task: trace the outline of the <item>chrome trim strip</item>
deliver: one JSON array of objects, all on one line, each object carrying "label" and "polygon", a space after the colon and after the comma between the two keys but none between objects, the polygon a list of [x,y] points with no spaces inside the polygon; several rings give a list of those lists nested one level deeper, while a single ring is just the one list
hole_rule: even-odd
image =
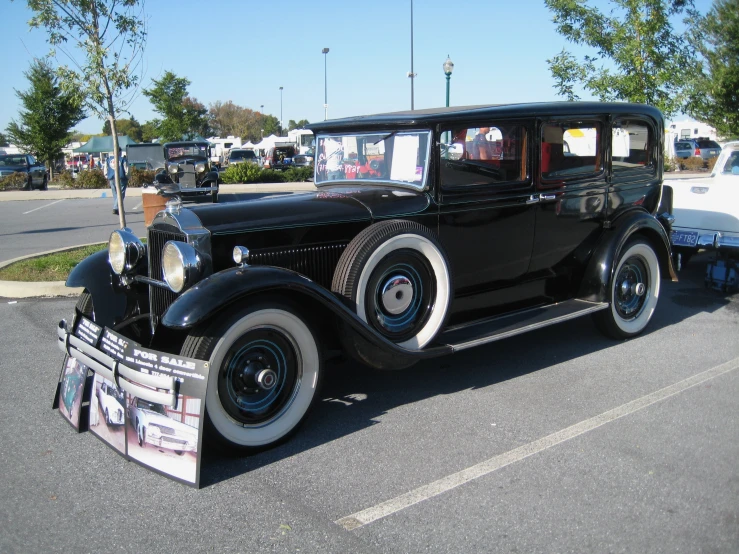
[{"label": "chrome trim strip", "polygon": [[154,286],[168,290],[171,290],[168,285],[164,281],[160,281],[152,278],[140,275],[136,275],[134,278],[134,281]]},{"label": "chrome trim strip", "polygon": [[119,374],[123,377],[131,381],[140,383],[143,385],[154,388],[170,390],[171,391],[175,390],[175,380],[173,376],[147,374],[136,370],[122,364],[119,364]]},{"label": "chrome trim strip", "polygon": [[158,404],[166,405],[173,408],[176,407],[177,397],[173,392],[161,392],[142,387],[132,382],[122,378],[119,382],[120,387],[136,397]]},{"label": "chrome trim strip", "polygon": [[537,323],[532,324],[513,330],[476,339],[468,342],[450,345],[455,352],[467,349],[476,346],[496,341],[520,334],[579,317],[605,309],[609,307],[610,303],[591,303],[592,305],[579,311],[568,314]]}]

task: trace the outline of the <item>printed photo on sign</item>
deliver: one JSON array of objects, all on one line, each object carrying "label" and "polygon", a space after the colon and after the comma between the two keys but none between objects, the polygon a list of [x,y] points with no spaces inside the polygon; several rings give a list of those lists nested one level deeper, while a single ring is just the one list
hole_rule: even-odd
[{"label": "printed photo on sign", "polygon": [[193,483],[197,483],[199,431],[202,409],[202,399],[178,394],[177,404],[174,408],[155,403],[127,394],[127,408],[129,425],[126,426],[128,439],[128,453],[129,457],[145,465],[178,479]]},{"label": "printed photo on sign", "polygon": [[60,382],[60,387],[59,410],[63,417],[69,421],[75,429],[79,429],[83,392],[88,370],[87,366],[79,362],[74,358],[67,356],[65,359]]},{"label": "printed photo on sign", "polygon": [[89,421],[89,430],[119,452],[125,455],[125,395],[123,391],[117,388],[115,384],[96,373],[90,402]]}]

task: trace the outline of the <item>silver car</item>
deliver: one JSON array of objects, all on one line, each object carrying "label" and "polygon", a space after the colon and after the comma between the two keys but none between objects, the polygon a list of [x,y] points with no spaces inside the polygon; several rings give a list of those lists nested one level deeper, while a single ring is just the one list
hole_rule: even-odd
[{"label": "silver car", "polygon": [[682,159],[686,159],[694,156],[703,158],[705,165],[709,159],[719,156],[721,152],[721,146],[713,140],[707,139],[684,139],[676,142],[674,146],[675,150],[675,157]]}]

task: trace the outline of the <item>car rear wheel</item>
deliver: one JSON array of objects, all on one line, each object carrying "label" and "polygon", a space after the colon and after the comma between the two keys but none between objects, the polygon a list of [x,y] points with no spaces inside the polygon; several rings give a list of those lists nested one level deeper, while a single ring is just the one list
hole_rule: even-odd
[{"label": "car rear wheel", "polygon": [[600,311],[594,314],[594,319],[597,326],[605,335],[617,339],[626,339],[640,334],[648,324],[656,308],[660,291],[660,268],[658,259],[651,245],[645,240],[640,238],[630,241],[625,245],[616,265],[609,287],[610,309]]},{"label": "car rear wheel", "polygon": [[44,191],[48,190],[48,177],[49,176],[45,175],[44,176],[40,190]]},{"label": "car rear wheel", "polygon": [[277,445],[293,434],[306,417],[316,397],[320,382],[322,361],[314,333],[309,325],[292,305],[283,302],[266,300],[238,312],[231,317],[218,319],[210,324],[193,330],[184,343],[181,353],[185,356],[211,361],[205,404],[209,429],[217,441],[226,446],[247,451],[257,451]]}]

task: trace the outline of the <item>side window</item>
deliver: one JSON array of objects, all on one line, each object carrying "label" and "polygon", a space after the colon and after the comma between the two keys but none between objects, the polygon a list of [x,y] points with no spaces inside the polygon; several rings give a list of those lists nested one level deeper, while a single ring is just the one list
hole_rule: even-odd
[{"label": "side window", "polygon": [[603,169],[601,152],[602,134],[602,123],[595,121],[559,121],[545,123],[542,128],[541,145],[541,167],[542,181],[561,181],[566,179],[586,177],[600,173]]},{"label": "side window", "polygon": [[36,163],[36,161],[34,157],[30,155],[28,157],[28,163],[31,165],[35,165]]},{"label": "side window", "polygon": [[654,173],[656,166],[654,158],[655,137],[651,127],[642,121],[625,119],[616,119],[613,124],[612,135],[612,168],[614,175],[637,172],[644,173]]},{"label": "side window", "polygon": [[524,181],[527,176],[527,135],[526,128],[519,124],[504,124],[493,122],[486,123],[478,127],[465,126],[446,129],[441,134],[441,182],[444,187],[470,186],[517,182]]}]

